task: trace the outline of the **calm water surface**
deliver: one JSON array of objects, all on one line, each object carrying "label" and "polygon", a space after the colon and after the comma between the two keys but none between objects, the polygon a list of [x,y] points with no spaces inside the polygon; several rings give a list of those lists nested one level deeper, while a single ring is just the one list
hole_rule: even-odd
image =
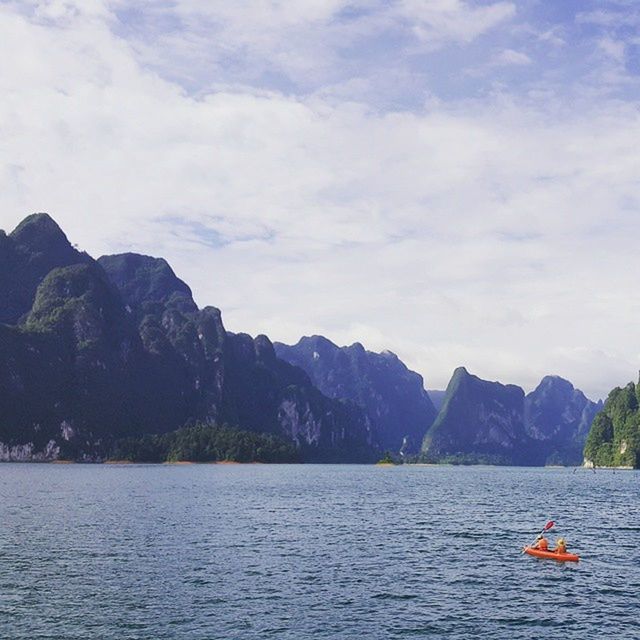
[{"label": "calm water surface", "polygon": [[[306,638],[640,638],[640,473],[554,469],[337,466],[110,466],[1,464],[0,469],[0,637],[4,639],[123,639]],[[522,556],[519,550],[549,518],[557,519],[571,549],[583,555],[580,565],[563,565]]]}]

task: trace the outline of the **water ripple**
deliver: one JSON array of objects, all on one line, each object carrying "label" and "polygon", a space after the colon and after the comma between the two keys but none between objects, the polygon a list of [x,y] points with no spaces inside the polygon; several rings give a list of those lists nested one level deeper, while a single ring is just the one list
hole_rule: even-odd
[{"label": "water ripple", "polygon": [[[361,466],[138,466],[26,465],[0,464],[0,636],[13,639],[206,640],[221,638],[366,638],[536,639],[551,633],[560,638],[640,638],[636,612],[640,575],[640,497],[638,473],[587,472],[556,469],[409,467],[386,469]],[[560,523],[558,531],[584,559],[578,566],[541,561],[521,555],[521,546],[535,538],[536,528],[552,517]]]}]

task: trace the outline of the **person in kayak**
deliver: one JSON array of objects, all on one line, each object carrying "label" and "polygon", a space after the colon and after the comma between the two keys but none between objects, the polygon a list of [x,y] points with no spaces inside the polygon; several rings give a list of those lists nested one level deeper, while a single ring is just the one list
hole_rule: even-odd
[{"label": "person in kayak", "polygon": [[556,542],[556,548],[553,550],[557,553],[563,554],[567,552],[567,548],[565,539],[563,538],[558,538]]},{"label": "person in kayak", "polygon": [[548,543],[547,539],[542,535],[544,534],[539,534],[536,540],[536,541],[532,547],[533,549],[537,549],[543,551],[547,551],[548,549]]}]

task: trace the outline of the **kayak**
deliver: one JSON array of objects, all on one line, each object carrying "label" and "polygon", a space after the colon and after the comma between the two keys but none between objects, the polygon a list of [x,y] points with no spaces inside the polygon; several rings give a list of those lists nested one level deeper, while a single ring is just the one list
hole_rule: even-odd
[{"label": "kayak", "polygon": [[559,553],[555,551],[546,551],[525,546],[523,552],[534,557],[542,559],[551,559],[562,562],[578,562],[580,558],[578,555],[565,552],[563,553]]}]

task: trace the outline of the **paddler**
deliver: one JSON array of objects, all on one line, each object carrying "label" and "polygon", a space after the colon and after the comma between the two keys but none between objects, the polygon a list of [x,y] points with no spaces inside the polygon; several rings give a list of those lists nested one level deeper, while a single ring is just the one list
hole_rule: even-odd
[{"label": "paddler", "polygon": [[567,552],[567,547],[566,542],[564,538],[558,538],[556,542],[556,548],[554,549],[555,553],[563,554]]},{"label": "paddler", "polygon": [[536,541],[532,547],[533,549],[537,549],[543,551],[548,551],[548,542],[546,538],[545,538],[543,534],[539,534],[536,539]]}]

